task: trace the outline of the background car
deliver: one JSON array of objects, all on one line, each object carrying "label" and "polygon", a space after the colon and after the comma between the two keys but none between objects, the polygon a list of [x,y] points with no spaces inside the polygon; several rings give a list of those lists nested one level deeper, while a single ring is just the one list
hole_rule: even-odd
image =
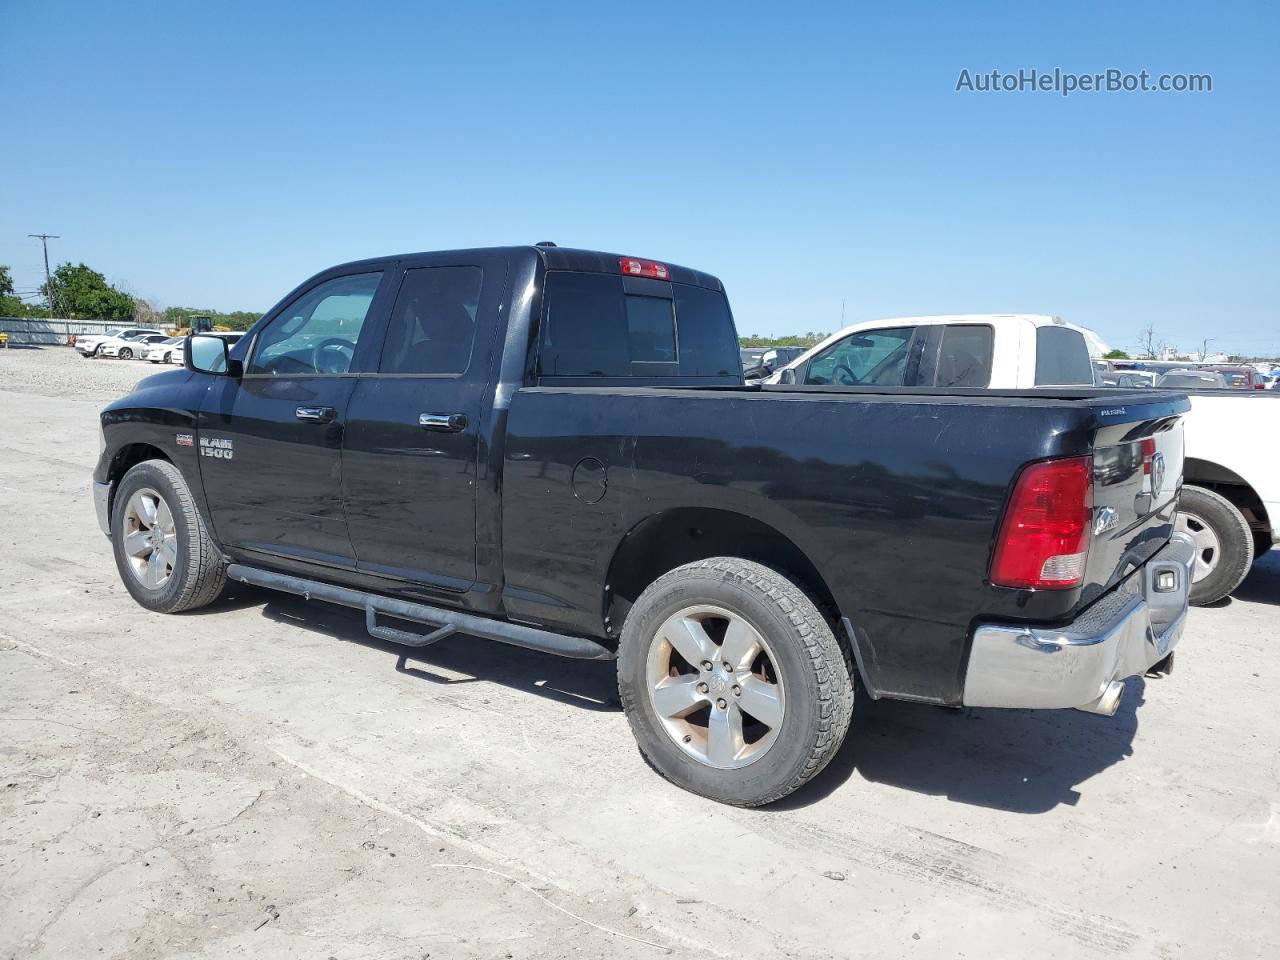
[{"label": "background car", "polygon": [[130,336],[125,336],[108,339],[101,344],[98,349],[99,356],[129,360],[136,357],[140,358],[151,345],[167,340],[167,335],[161,332],[149,332]]},{"label": "background car", "polygon": [[[741,354],[743,358],[744,378],[747,383],[758,383],[805,353],[805,347],[770,347],[757,350],[742,350]],[[747,357],[748,352],[756,355],[749,364]]]},{"label": "background car", "polygon": [[185,337],[170,337],[149,347],[143,354],[143,358],[153,363],[166,363],[171,362],[175,346],[179,347],[184,341]]},{"label": "background car", "polygon": [[1221,374],[1226,380],[1228,387],[1240,389],[1259,390],[1266,388],[1259,374],[1253,367],[1241,365],[1214,365],[1216,366],[1200,367],[1201,371],[1209,371]]},{"label": "background car", "polygon": [[101,346],[109,340],[130,338],[148,334],[164,334],[161,330],[150,328],[126,328],[113,334],[103,335],[78,335],[75,339],[75,350],[87,359],[98,356]]}]

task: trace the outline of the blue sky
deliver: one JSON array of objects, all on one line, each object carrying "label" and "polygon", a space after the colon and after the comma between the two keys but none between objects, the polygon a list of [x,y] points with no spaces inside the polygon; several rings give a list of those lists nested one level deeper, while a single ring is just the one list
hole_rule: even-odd
[{"label": "blue sky", "polygon": [[[71,3],[0,0],[0,109],[8,135],[0,159],[0,263],[12,264],[19,287],[34,287],[43,269],[33,231],[60,234],[50,256],[89,263],[136,294],[167,304],[264,310],[304,277],[335,262],[393,252],[548,240],[698,266],[725,280],[743,334],[833,330],[846,321],[919,313],[1009,311],[1057,313],[1125,346],[1150,322],[1160,339],[1189,348],[1206,336],[1227,351],[1280,354],[1280,190],[1277,185],[1280,18],[1275,4],[803,4],[347,3]],[[1019,67],[1089,73],[1107,68],[1212,74],[1213,93],[955,93],[960,69],[1016,71]]]}]

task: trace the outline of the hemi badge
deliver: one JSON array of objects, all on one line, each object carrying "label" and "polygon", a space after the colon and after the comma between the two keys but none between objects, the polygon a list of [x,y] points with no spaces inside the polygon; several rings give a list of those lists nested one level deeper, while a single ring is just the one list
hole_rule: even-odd
[{"label": "hemi badge", "polygon": [[176,434],[176,445],[190,447],[194,445],[193,438],[191,434]]}]

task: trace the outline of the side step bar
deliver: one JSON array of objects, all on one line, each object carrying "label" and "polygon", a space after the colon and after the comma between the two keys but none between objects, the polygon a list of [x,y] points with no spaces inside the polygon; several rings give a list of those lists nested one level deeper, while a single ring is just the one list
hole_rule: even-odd
[{"label": "side step bar", "polygon": [[[614,652],[595,641],[459,611],[399,600],[234,563],[229,565],[227,575],[232,580],[365,611],[367,632],[378,639],[410,646],[426,646],[456,632],[575,659],[615,659]],[[378,613],[404,620],[422,623],[436,628],[430,633],[422,635],[377,624]]]}]

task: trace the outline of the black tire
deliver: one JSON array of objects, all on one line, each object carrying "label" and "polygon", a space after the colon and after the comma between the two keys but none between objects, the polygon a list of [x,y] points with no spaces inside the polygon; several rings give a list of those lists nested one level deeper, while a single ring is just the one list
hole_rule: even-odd
[{"label": "black tire", "polygon": [[129,348],[122,348],[118,353],[118,359],[129,360],[133,359],[133,351]]},{"label": "black tire", "polygon": [[[783,798],[816,776],[837,752],[846,735],[853,707],[855,681],[833,631],[813,603],[795,584],[762,564],[731,557],[717,557],[688,564],[664,574],[643,592],[628,613],[619,643],[618,674],[621,702],[642,754],[659,773],[678,786],[720,802],[742,806],[759,806]],[[702,604],[724,609],[748,622],[768,645],[773,668],[785,690],[785,707],[772,744],[754,760],[734,769],[717,768],[688,754],[662,725],[649,694],[649,652],[663,623],[682,609]]]},{"label": "black tire", "polygon": [[[111,525],[113,550],[120,577],[133,598],[143,607],[156,612],[175,613],[205,606],[218,597],[226,584],[225,562],[213,541],[196,507],[187,484],[175,466],[165,460],[147,460],[132,467],[120,482],[112,504]],[[172,516],[176,545],[176,557],[166,581],[157,588],[147,586],[133,568],[124,546],[129,524],[126,518],[131,497],[143,490],[153,491],[161,497]]]},{"label": "black tire", "polygon": [[1179,505],[1178,527],[1194,535],[1197,530],[1206,528],[1218,542],[1215,549],[1198,549],[1197,563],[1200,568],[1201,579],[1191,582],[1190,604],[1200,606],[1215,602],[1230,594],[1244,579],[1253,563],[1255,546],[1253,534],[1245,518],[1231,502],[1212,490],[1188,484],[1183,488]]}]

